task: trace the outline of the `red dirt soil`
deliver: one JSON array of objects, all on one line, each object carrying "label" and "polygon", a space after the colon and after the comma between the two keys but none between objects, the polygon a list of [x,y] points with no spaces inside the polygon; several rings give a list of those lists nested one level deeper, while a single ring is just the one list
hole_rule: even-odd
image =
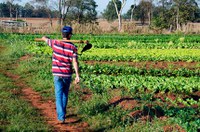
[{"label": "red dirt soil", "polygon": [[113,98],[109,101],[110,105],[114,105],[114,106],[118,105],[124,109],[125,110],[130,110],[136,107],[138,103],[138,101],[132,98],[128,97],[123,97],[117,96]]},{"label": "red dirt soil", "polygon": [[118,62],[102,61],[85,61],[83,62],[90,65],[99,64],[109,64],[120,66],[125,66],[123,65],[130,66],[140,68],[144,68],[149,69],[153,68],[158,69],[170,69],[168,68],[175,69],[181,68],[194,69],[200,69],[200,63],[198,62],[188,62],[180,61],[174,62],[160,61],[156,62],[152,61],[134,62]]},{"label": "red dirt soil", "polygon": [[174,131],[179,132],[186,132],[181,126],[177,125],[173,126],[164,126],[163,130],[164,128],[164,132],[170,132]]}]

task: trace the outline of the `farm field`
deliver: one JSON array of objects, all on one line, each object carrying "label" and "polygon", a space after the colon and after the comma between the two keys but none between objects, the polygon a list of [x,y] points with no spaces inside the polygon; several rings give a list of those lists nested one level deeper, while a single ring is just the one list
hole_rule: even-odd
[{"label": "farm field", "polygon": [[[75,115],[82,124],[78,127],[91,131],[127,131],[156,132],[165,131],[196,132],[200,130],[200,73],[200,39],[199,35],[179,35],[175,34],[167,35],[132,35],[106,34],[102,35],[86,34],[75,34],[71,39],[80,40],[88,40],[94,46],[90,50],[80,53],[85,44],[74,44],[78,47],[81,77],[81,81],[79,85],[72,84],[69,96],[68,115]],[[51,100],[54,102],[54,93],[51,69],[51,49],[42,42],[35,42],[33,38],[41,38],[41,34],[36,35],[26,34],[0,34],[0,42],[1,50],[8,51],[2,55],[8,58],[1,58],[1,71],[6,72],[6,66],[14,63],[18,65],[12,68],[12,72],[18,75],[27,85],[40,94],[44,101]],[[1,119],[0,122],[3,126],[0,129],[6,130],[12,120],[0,114]],[[46,35],[53,39],[61,39],[59,35]],[[3,96],[2,92],[5,87],[1,90],[1,96]],[[45,130],[54,128],[46,127]],[[4,120],[9,123],[1,123]],[[65,125],[73,126],[73,123]],[[4,109],[0,107],[0,112]],[[88,123],[82,127],[84,123]],[[25,127],[22,128],[26,131]]]}]

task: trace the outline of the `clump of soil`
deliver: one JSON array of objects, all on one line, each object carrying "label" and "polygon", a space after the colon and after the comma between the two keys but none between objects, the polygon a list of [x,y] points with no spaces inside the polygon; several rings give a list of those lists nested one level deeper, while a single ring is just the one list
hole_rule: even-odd
[{"label": "clump of soil", "polygon": [[149,61],[133,62],[112,62],[112,63],[109,61],[83,61],[87,64],[91,65],[100,64],[104,64],[122,66],[127,65],[125,66],[130,66],[140,68],[153,69],[151,68],[160,69],[170,69],[168,68],[173,69],[183,68],[192,69],[200,69],[200,67],[198,66],[200,63],[198,62],[189,62],[179,61],[175,62],[161,61],[156,62],[154,61]]},{"label": "clump of soil", "polygon": [[127,97],[123,97],[117,96],[113,98],[109,101],[109,104],[114,106],[118,105],[124,109],[125,110],[130,110],[136,107],[138,103],[138,101],[133,98]]},{"label": "clump of soil", "polygon": [[165,132],[170,132],[174,131],[179,132],[186,132],[182,127],[176,124],[177,125],[170,126],[168,125],[163,127],[164,131]]}]

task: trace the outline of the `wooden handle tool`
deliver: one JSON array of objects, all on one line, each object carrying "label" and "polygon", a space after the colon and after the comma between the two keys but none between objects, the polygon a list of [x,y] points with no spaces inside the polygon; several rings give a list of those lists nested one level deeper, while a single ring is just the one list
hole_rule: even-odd
[{"label": "wooden handle tool", "polygon": [[[83,43],[88,44],[90,42],[87,40],[57,40],[59,41],[66,42],[79,43]],[[35,41],[40,42],[38,41],[43,41],[43,39],[41,38],[35,38]]]}]

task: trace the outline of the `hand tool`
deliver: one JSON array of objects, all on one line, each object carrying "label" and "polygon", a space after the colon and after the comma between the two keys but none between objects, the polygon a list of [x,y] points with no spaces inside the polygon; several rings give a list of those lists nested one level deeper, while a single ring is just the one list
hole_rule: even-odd
[{"label": "hand tool", "polygon": [[[88,40],[59,40],[57,41],[68,42],[77,43],[81,43],[86,44],[81,51],[81,54],[86,51],[92,48],[92,44],[90,44]],[[39,42],[40,41],[45,41],[41,38],[35,38],[35,41]]]}]

